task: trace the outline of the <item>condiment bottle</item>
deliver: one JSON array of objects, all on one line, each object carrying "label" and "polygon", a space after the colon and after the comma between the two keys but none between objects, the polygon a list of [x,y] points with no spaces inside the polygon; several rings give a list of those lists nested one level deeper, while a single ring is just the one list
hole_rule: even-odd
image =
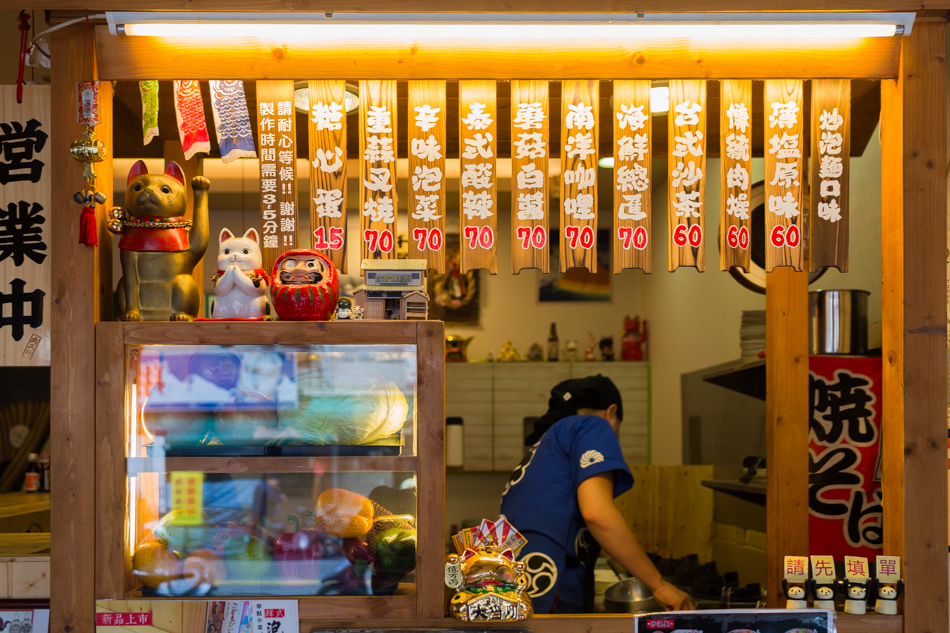
[{"label": "condiment bottle", "polygon": [[37,461],[39,456],[35,453],[30,453],[28,457],[29,464],[25,476],[25,491],[29,493],[39,492],[40,488],[40,476],[39,467]]},{"label": "condiment bottle", "polygon": [[51,491],[50,454],[45,452],[40,454],[39,462],[40,472],[40,492],[45,492],[47,493]]},{"label": "condiment bottle", "polygon": [[559,351],[559,341],[556,329],[556,322],[551,322],[551,328],[547,346],[547,361],[558,361]]}]

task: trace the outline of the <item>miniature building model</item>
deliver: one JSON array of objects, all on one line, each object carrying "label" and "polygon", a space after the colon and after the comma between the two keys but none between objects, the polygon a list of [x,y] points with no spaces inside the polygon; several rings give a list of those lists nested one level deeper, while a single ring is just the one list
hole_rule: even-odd
[{"label": "miniature building model", "polygon": [[367,320],[423,320],[427,319],[428,299],[426,291],[425,272],[428,264],[425,259],[377,260],[365,259],[362,264],[364,275],[364,285],[354,293],[355,305],[364,309],[363,318]]}]

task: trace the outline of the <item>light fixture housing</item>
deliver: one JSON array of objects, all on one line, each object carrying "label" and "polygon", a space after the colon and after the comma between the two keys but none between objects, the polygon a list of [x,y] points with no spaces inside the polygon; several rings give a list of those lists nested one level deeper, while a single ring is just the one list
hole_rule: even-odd
[{"label": "light fixture housing", "polygon": [[[309,94],[308,81],[296,81],[294,84],[294,98],[295,110],[310,115]],[[359,107],[359,90],[357,85],[348,83],[344,95],[344,109],[346,114],[356,111]]]}]

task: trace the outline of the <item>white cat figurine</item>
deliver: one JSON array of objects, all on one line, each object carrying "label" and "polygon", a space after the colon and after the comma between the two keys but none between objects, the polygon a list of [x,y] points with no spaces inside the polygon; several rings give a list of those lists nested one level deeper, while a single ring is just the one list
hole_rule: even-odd
[{"label": "white cat figurine", "polygon": [[270,314],[270,307],[265,294],[270,279],[262,267],[262,256],[259,244],[259,236],[257,231],[251,227],[242,237],[235,237],[228,228],[223,228],[219,236],[219,247],[217,261],[217,271],[213,278],[215,295],[212,310],[212,319],[261,319]]}]

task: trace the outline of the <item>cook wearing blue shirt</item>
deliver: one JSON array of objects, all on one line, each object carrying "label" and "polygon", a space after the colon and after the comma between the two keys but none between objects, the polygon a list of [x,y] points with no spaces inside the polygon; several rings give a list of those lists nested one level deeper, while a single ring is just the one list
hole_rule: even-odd
[{"label": "cook wearing blue shirt", "polygon": [[518,557],[527,564],[530,581],[529,590],[536,613],[583,613],[593,611],[593,569],[601,547],[630,573],[648,585],[659,603],[668,609],[692,609],[693,605],[687,595],[663,579],[638,542],[631,529],[613,503],[613,499],[633,486],[633,478],[623,458],[618,436],[623,415],[621,394],[609,378],[598,375],[561,382],[552,389],[548,412],[535,422],[535,431],[525,442],[532,447],[511,476],[502,496],[501,513],[528,541]]}]

